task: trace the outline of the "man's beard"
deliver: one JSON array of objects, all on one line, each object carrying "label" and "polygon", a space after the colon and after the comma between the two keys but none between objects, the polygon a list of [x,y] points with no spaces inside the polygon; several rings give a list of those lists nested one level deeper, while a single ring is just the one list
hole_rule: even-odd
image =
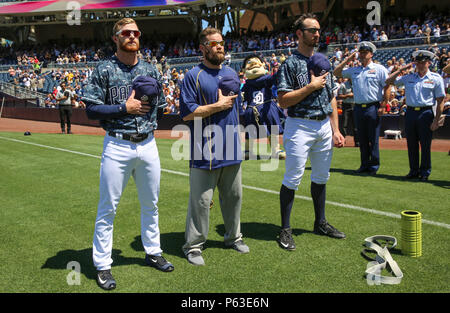
[{"label": "man's beard", "polygon": [[319,41],[315,42],[315,40],[314,39],[308,40],[304,38],[303,40],[303,44],[309,47],[318,47],[319,43]]},{"label": "man's beard", "polygon": [[205,59],[212,64],[216,66],[220,65],[225,59],[225,54],[222,52],[218,52],[214,53],[211,51],[207,51],[209,52],[205,53]]},{"label": "man's beard", "polygon": [[129,41],[119,42],[119,49],[123,51],[124,52],[137,52],[139,50],[140,46],[138,41],[134,41],[135,45],[136,46],[128,46]]}]

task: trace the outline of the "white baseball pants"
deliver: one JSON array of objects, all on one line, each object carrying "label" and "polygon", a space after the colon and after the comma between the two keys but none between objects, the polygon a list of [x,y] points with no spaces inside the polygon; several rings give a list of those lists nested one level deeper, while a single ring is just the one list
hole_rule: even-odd
[{"label": "white baseball pants", "polygon": [[287,117],[285,124],[285,128],[283,138],[283,145],[286,151],[285,170],[283,185],[292,190],[297,190],[303,176],[308,156],[311,164],[311,181],[317,184],[326,184],[329,178],[329,171],[331,164],[333,148],[332,130],[329,118],[320,121],[297,118]]},{"label": "white baseball pants", "polygon": [[132,175],[136,183],[141,209],[141,236],[144,249],[146,254],[159,255],[163,252],[160,247],[160,234],[158,222],[158,209],[157,205],[160,188],[160,163],[158,151],[154,137],[151,135],[144,141],[137,143],[119,139],[106,135],[104,139],[104,143],[100,171],[100,196],[95,226],[93,245],[93,256],[94,266],[99,270],[109,270],[113,261],[111,257],[113,240],[113,223],[116,213],[117,206],[130,177]]}]

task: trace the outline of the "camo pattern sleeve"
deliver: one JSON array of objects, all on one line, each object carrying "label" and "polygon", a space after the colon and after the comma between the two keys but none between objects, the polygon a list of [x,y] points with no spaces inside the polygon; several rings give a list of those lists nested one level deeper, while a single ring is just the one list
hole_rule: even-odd
[{"label": "camo pattern sleeve", "polygon": [[[280,67],[277,73],[277,88],[278,92],[290,92],[304,87],[310,83],[311,77],[307,65],[309,58],[295,51]],[[331,101],[334,97],[333,88],[334,90],[334,84],[330,73],[328,73],[325,87],[319,90],[313,92],[300,102],[297,104],[288,108],[288,116],[301,118],[328,115],[332,113]]]},{"label": "camo pattern sleeve", "polygon": [[158,108],[162,108],[166,106],[165,98],[162,90],[158,99],[158,103],[157,107],[153,107],[146,115],[133,115],[126,113],[126,102],[131,92],[133,80],[139,76],[150,76],[156,79],[162,84],[162,77],[156,68],[152,65],[141,60],[134,66],[127,66],[121,62],[114,56],[109,60],[101,62],[94,70],[90,78],[89,84],[85,88],[82,99],[86,104],[86,112],[89,118],[100,120],[100,124],[107,132],[134,133],[148,133],[157,128],[157,114]]}]

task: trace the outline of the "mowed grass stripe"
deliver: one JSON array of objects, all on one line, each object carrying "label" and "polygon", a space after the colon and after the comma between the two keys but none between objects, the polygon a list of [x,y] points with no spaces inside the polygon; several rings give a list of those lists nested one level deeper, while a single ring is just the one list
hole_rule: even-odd
[{"label": "mowed grass stripe", "polygon": [[[388,212],[382,211],[349,204],[346,204],[333,201],[327,201],[327,203],[331,205],[373,214],[399,219],[401,215]],[[16,139],[0,136],[0,139],[2,139],[14,142],[31,145],[37,146],[43,148],[55,150],[79,155],[91,157],[99,159],[102,157],[100,156],[81,152],[77,151],[45,145],[32,142],[24,141]],[[257,191],[274,194],[278,195],[280,193],[277,191],[243,184],[243,188],[245,188]],[[450,224],[424,219],[421,219],[423,223],[443,228],[450,229]],[[168,173],[182,176],[189,177],[188,173],[161,168],[162,171]],[[309,197],[298,195],[294,197],[304,200],[311,201],[313,200]]]}]

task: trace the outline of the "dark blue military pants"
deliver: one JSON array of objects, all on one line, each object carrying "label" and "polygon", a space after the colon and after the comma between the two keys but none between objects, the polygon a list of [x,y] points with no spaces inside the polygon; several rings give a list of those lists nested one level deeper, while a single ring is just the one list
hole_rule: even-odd
[{"label": "dark blue military pants", "polygon": [[[427,108],[420,108],[415,109],[408,106],[405,117],[405,129],[407,140],[408,154],[410,170],[410,173],[414,175],[419,175],[427,178],[431,172],[431,151],[432,133],[430,126],[434,118],[434,114],[431,107]],[[419,165],[419,142],[421,151],[420,168]]]},{"label": "dark blue military pants", "polygon": [[378,102],[376,105],[365,104],[365,105],[358,104],[354,106],[354,119],[359,138],[361,163],[360,170],[375,172],[379,169],[380,162],[379,155],[379,145],[380,123],[380,118],[377,113],[379,106]]}]

